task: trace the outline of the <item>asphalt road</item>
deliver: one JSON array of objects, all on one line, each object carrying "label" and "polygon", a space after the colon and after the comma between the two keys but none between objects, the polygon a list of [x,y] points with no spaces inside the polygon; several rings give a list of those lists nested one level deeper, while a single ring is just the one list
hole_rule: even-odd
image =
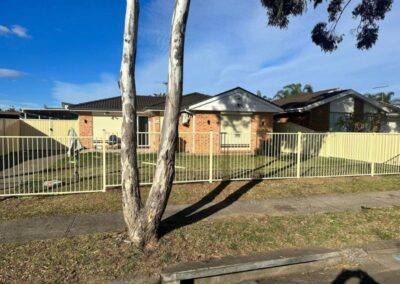
[{"label": "asphalt road", "polygon": [[363,284],[386,283],[391,284],[400,283],[400,270],[395,270],[379,272],[369,272],[356,268],[355,269],[343,270],[344,271],[335,270],[302,274],[287,275],[274,278],[269,278],[247,283],[268,284],[296,284],[330,283],[337,284],[345,283],[347,284],[358,283]]}]

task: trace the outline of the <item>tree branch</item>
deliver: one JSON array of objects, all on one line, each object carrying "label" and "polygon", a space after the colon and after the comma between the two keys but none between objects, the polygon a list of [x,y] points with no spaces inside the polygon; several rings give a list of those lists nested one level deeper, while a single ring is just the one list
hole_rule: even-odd
[{"label": "tree branch", "polygon": [[333,26],[330,30],[330,33],[334,31],[335,31],[336,27],[342,16],[344,12],[352,0],[348,0],[348,1],[343,8],[342,8],[340,13],[335,22]]}]

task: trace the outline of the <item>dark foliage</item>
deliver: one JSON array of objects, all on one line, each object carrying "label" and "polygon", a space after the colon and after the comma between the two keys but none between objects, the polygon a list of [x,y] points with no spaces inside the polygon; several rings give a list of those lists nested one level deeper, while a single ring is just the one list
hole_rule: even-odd
[{"label": "dark foliage", "polygon": [[390,11],[393,1],[391,0],[363,0],[360,4],[356,6],[352,13],[355,18],[360,18],[360,22],[359,26],[357,30],[357,48],[362,49],[368,49],[372,47],[376,42],[378,38],[379,27],[376,22],[385,18],[386,13]]},{"label": "dark foliage", "polygon": [[332,51],[336,49],[338,44],[342,41],[343,37],[343,35],[338,36],[327,29],[327,23],[320,22],[322,23],[319,23],[313,28],[312,33],[312,41],[321,47],[322,50],[327,51]]},{"label": "dark foliage", "polygon": [[328,11],[329,19],[330,22],[337,21],[340,16],[343,6],[342,8],[343,0],[331,0],[331,2],[329,3],[327,11]]},{"label": "dark foliage", "polygon": [[[378,38],[379,30],[378,21],[383,20],[385,16],[391,9],[394,0],[363,0],[353,9],[352,13],[355,20],[360,20],[356,30],[357,46],[358,49],[369,49],[375,44]],[[321,22],[316,25],[311,32],[312,40],[316,45],[320,46],[323,51],[327,52],[331,52],[337,49],[338,45],[343,39],[344,34],[337,35],[336,28],[344,12],[352,0],[328,0],[328,6],[327,10],[328,14],[328,18],[327,22]],[[307,2],[310,1],[316,9],[324,0],[261,0],[261,4],[267,9],[268,23],[269,25],[281,28],[286,28],[290,21],[290,16],[297,16],[303,14],[307,9]]]},{"label": "dark foliage", "polygon": [[288,26],[289,22],[289,17],[294,16],[301,15],[306,9],[306,1],[300,0],[261,0],[262,5],[267,9],[268,21],[268,25],[275,26],[280,28],[284,28]]},{"label": "dark foliage", "polygon": [[313,1],[314,3],[314,8],[315,8],[324,1],[320,0],[315,0]]}]

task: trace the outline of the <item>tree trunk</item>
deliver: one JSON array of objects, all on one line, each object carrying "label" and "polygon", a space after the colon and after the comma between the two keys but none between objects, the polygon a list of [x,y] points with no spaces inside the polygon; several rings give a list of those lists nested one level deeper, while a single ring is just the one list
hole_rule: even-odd
[{"label": "tree trunk", "polygon": [[183,59],[186,24],[189,10],[190,0],[176,0],[172,24],[170,48],[168,92],[164,116],[164,124],[162,132],[159,152],[154,179],[146,204],[143,206],[140,194],[137,161],[137,145],[136,134],[137,130],[136,119],[136,96],[134,71],[137,43],[137,29],[139,8],[137,0],[127,0],[122,64],[121,69],[120,87],[122,94],[122,112],[123,116],[121,154],[122,174],[122,188],[123,210],[124,219],[127,226],[130,240],[141,248],[153,246],[158,240],[157,231],[167,204],[173,181],[175,172],[174,166],[176,145],[178,137],[178,125],[183,83]]},{"label": "tree trunk", "polygon": [[183,88],[184,40],[185,42],[185,32],[190,4],[190,0],[176,0],[172,23],[170,43],[168,89],[168,93],[166,97],[166,103],[161,137],[160,148],[153,183],[145,206],[146,224],[145,244],[151,244],[157,240],[157,231],[170,194],[175,173],[175,159],[176,145],[178,138],[178,127],[179,117]]},{"label": "tree trunk", "polygon": [[140,220],[140,213],[142,206],[139,187],[139,179],[137,161],[137,141],[136,134],[137,130],[136,115],[136,98],[135,75],[135,67],[137,43],[137,33],[138,25],[139,5],[138,0],[127,0],[123,47],[123,53],[120,74],[119,86],[122,94],[122,114],[123,118],[122,127],[121,152],[122,180],[122,190],[123,214],[128,230],[129,238],[140,247],[142,244],[142,228]]}]

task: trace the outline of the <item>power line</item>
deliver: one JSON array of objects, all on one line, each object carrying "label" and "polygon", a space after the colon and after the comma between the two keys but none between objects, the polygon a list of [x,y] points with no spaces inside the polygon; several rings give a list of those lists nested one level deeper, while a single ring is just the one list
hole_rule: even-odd
[{"label": "power line", "polygon": [[385,88],[389,87],[389,85],[386,85],[382,86],[377,86],[372,88],[372,89],[376,89]]}]

